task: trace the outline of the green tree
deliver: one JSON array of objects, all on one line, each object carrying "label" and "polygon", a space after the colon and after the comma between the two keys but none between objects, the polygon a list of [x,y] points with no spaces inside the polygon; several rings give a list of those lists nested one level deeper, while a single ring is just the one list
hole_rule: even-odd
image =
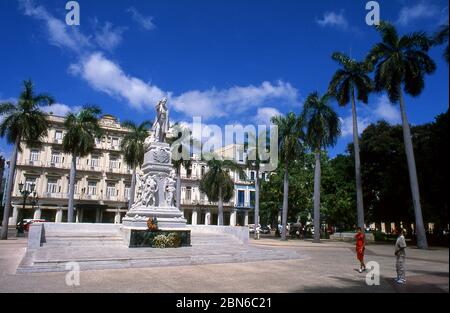
[{"label": "green tree", "polygon": [[214,158],[207,162],[208,170],[206,174],[202,178],[200,182],[200,190],[205,193],[210,201],[218,202],[218,226],[224,226],[223,207],[223,203],[230,201],[234,194],[234,183],[228,171],[236,171],[241,177],[245,177],[245,173],[242,168],[242,167],[230,160],[219,160]]},{"label": "green tree", "polygon": [[136,176],[137,168],[141,166],[144,162],[145,148],[144,144],[146,139],[149,135],[149,129],[152,125],[150,121],[145,121],[138,125],[132,121],[126,121],[122,123],[122,126],[128,129],[129,131],[124,137],[121,143],[121,150],[123,154],[125,162],[133,169],[131,185],[130,192],[130,196],[128,206],[130,210],[134,202],[136,183]]},{"label": "green tree", "polygon": [[20,144],[23,139],[29,146],[37,145],[47,133],[49,126],[46,115],[40,108],[45,105],[50,105],[54,103],[54,99],[50,96],[45,94],[35,94],[33,82],[29,80],[24,82],[24,88],[18,99],[17,103],[7,102],[0,104],[0,115],[2,119],[0,125],[0,137],[6,137],[8,143],[13,144],[13,150],[10,161],[10,167],[7,185],[4,212],[0,240],[7,240],[9,216],[11,207],[11,195],[14,184],[14,178],[18,152],[22,150]]},{"label": "green tree", "polygon": [[286,240],[286,230],[288,214],[288,209],[289,203],[288,199],[289,195],[289,165],[301,157],[304,149],[301,141],[304,137],[302,123],[301,119],[291,112],[286,116],[277,116],[272,118],[272,123],[278,126],[279,157],[284,167],[283,194],[282,223],[282,232],[281,236],[282,240]]},{"label": "green tree", "polygon": [[89,155],[95,148],[95,138],[100,138],[102,134],[102,131],[99,124],[99,116],[101,112],[100,108],[93,106],[85,106],[82,110],[77,113],[68,113],[65,118],[64,125],[67,132],[64,137],[63,142],[63,151],[72,155],[69,183],[68,219],[68,223],[73,223],[74,219],[74,200],[75,184],[77,168],[77,159]]},{"label": "green tree", "polygon": [[406,152],[414,210],[415,211],[417,243],[418,248],[425,249],[428,247],[423,221],[416,167],[410,128],[406,112],[402,84],[406,93],[414,97],[420,95],[424,88],[425,84],[424,78],[426,74],[431,74],[436,70],[436,66],[433,60],[429,57],[428,52],[432,44],[432,40],[423,32],[418,32],[405,35],[400,37],[394,26],[386,22],[382,22],[377,28],[382,38],[382,42],[375,45],[370,52],[367,59],[376,66],[375,75],[376,91],[386,91],[392,103],[400,102],[400,109],[402,118],[404,141]]},{"label": "green tree", "polygon": [[446,25],[442,25],[439,31],[435,34],[434,39],[434,44],[437,45],[441,45],[447,43],[447,47],[445,48],[444,55],[445,60],[449,63],[449,48],[448,44],[449,36],[449,26],[448,21]]},{"label": "green tree", "polygon": [[357,99],[366,104],[368,103],[368,96],[373,89],[373,83],[369,75],[372,69],[371,63],[365,62],[358,62],[341,53],[334,53],[331,58],[342,66],[334,75],[329,86],[329,93],[336,97],[340,106],[346,106],[351,100],[353,125],[353,140],[355,163],[355,168],[356,186],[358,226],[363,228],[365,223],[364,215],[363,192],[361,177],[361,165],[359,147],[359,137],[355,95],[357,91]]},{"label": "green tree", "polygon": [[316,92],[308,96],[304,104],[302,115],[302,119],[306,129],[305,134],[305,142],[309,147],[315,156],[314,201],[314,242],[320,242],[320,203],[321,181],[321,158],[322,150],[335,145],[341,133],[340,121],[337,114],[329,104],[330,98],[329,93],[321,96]]}]

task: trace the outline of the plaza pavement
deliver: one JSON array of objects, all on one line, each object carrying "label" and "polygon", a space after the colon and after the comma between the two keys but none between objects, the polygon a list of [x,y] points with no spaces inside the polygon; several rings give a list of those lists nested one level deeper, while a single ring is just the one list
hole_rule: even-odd
[{"label": "plaza pavement", "polygon": [[314,244],[309,241],[290,240],[285,243],[273,238],[265,238],[258,241],[250,240],[252,245],[297,251],[306,257],[296,260],[283,260],[243,263],[218,264],[136,269],[93,270],[81,272],[80,286],[70,287],[65,284],[66,273],[48,273],[14,274],[26,251],[26,239],[12,239],[0,242],[0,292],[47,292],[51,293],[68,292],[133,292],[184,293],[188,292],[203,293],[232,293],[253,292],[257,293],[300,292],[443,292],[449,293],[449,248],[435,248],[425,251],[409,248],[407,252],[407,274],[408,284],[403,287],[397,286],[391,281],[395,274],[393,250],[392,245],[374,244],[367,247],[367,261],[377,261],[381,268],[381,286],[367,286],[365,282],[365,274],[358,274],[353,245],[349,243],[326,241],[320,244]]}]

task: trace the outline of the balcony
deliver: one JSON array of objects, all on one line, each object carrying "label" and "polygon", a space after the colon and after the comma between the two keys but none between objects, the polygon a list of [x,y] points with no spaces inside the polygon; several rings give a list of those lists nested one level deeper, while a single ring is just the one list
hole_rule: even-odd
[{"label": "balcony", "polygon": [[185,180],[189,180],[193,181],[200,180],[201,178],[200,176],[194,175],[181,175],[181,177],[180,175],[181,179]]},{"label": "balcony", "polygon": [[236,208],[249,209],[254,208],[254,202],[239,202],[236,204]]}]

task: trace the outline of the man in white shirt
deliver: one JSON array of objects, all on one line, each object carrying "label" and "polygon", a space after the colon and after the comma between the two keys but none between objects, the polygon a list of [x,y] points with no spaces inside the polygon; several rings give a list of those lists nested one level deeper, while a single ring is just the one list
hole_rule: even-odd
[{"label": "man in white shirt", "polygon": [[395,280],[396,283],[401,284],[406,284],[405,269],[405,263],[406,255],[405,251],[406,247],[407,247],[406,242],[404,235],[405,235],[405,230],[401,229],[400,229],[398,233],[399,235],[396,242],[395,247],[396,265],[397,277]]}]

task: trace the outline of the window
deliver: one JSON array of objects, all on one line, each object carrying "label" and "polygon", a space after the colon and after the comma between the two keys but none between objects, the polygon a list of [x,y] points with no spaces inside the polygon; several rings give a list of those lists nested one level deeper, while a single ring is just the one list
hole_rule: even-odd
[{"label": "window", "polygon": [[186,169],[187,173],[187,178],[191,178],[192,174],[192,167],[190,166]]},{"label": "window", "polygon": [[61,163],[61,153],[56,151],[53,151],[51,157],[51,163],[56,164]]},{"label": "window", "polygon": [[115,148],[119,147],[119,138],[115,137],[113,137],[111,141],[112,143],[112,147]]},{"label": "window", "polygon": [[96,195],[97,193],[97,182],[93,181],[89,181],[91,182],[88,182],[88,190],[87,194],[90,195]]},{"label": "window", "polygon": [[91,161],[91,166],[94,167],[99,167],[99,157],[97,156],[92,156]]},{"label": "window", "polygon": [[205,166],[202,166],[201,169],[201,176],[202,178],[205,174],[206,170]]},{"label": "window", "polygon": [[186,192],[185,199],[187,200],[191,200],[192,194],[192,188],[190,187],[186,187]]},{"label": "window", "polygon": [[25,187],[24,185],[25,190],[32,192],[30,191],[35,188],[36,184],[36,178],[32,177],[26,177],[25,182]]},{"label": "window", "polygon": [[255,191],[250,191],[250,204],[253,208],[255,204]]},{"label": "window", "polygon": [[245,191],[243,190],[239,190],[238,193],[238,206],[243,207],[245,203]]},{"label": "window", "polygon": [[31,161],[38,161],[39,159],[39,150],[34,150],[36,149],[32,150],[31,149],[30,160]]},{"label": "window", "polygon": [[106,193],[107,197],[115,197],[116,195],[116,185],[114,184],[108,184],[107,187]]},{"label": "window", "polygon": [[59,130],[56,130],[55,135],[55,140],[56,140],[58,141],[63,139],[63,132]]},{"label": "window", "polygon": [[115,157],[111,157],[110,160],[110,168],[112,169],[116,169],[120,168],[119,164],[119,160]]},{"label": "window", "polygon": [[57,193],[58,186],[57,185],[57,179],[51,178],[50,177],[47,181],[47,192],[53,194]]},{"label": "window", "polygon": [[250,175],[251,173],[250,177],[251,175],[251,180],[254,181],[255,179],[255,172],[253,171],[251,171]]},{"label": "window", "polygon": [[125,185],[124,194],[125,199],[130,199],[131,190],[131,186],[129,185]]},{"label": "window", "polygon": [[266,178],[266,173],[262,173],[262,180],[264,180],[265,182]]}]

